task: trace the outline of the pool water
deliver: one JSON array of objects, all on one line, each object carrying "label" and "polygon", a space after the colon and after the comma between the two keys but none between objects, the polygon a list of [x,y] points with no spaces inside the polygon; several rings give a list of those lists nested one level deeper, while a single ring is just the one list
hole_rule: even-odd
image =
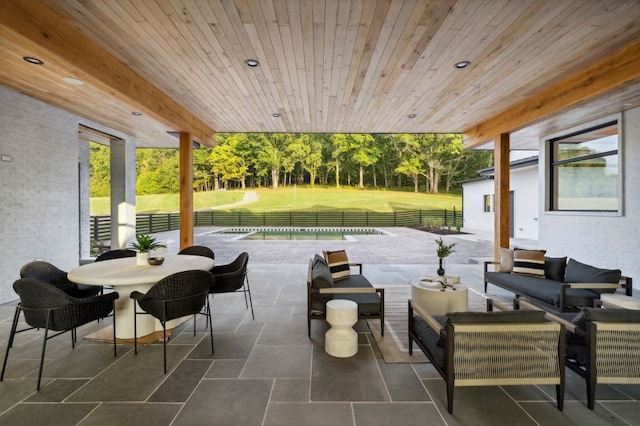
[{"label": "pool water", "polygon": [[252,229],[246,231],[235,229],[216,232],[215,235],[234,236],[242,240],[267,240],[271,241],[276,240],[290,241],[295,240],[348,240],[355,236],[388,235],[385,233],[376,229],[324,229],[297,228],[298,229],[268,229],[266,230]]}]

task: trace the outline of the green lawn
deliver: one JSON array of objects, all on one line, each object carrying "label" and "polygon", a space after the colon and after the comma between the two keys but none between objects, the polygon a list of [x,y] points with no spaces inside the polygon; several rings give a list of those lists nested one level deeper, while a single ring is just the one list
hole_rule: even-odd
[{"label": "green lawn", "polygon": [[[233,209],[254,212],[299,210],[300,211],[317,211],[340,210],[388,212],[406,209],[438,210],[455,208],[461,211],[462,199],[461,195],[419,193],[399,191],[343,189],[329,188],[288,187],[275,190],[266,188],[254,189],[258,200]],[[137,196],[137,213],[175,212],[179,210],[179,194]],[[230,191],[214,191],[203,193],[194,193],[194,205],[195,209],[219,206],[238,202],[242,200],[246,191],[234,190]],[[109,215],[109,201],[107,197],[91,198],[91,215]]]}]

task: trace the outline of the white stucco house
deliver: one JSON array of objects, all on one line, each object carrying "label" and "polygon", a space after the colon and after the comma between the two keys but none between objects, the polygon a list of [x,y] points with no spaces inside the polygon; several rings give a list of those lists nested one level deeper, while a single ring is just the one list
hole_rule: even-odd
[{"label": "white stucco house", "polygon": [[[538,240],[538,219],[539,213],[538,190],[538,157],[537,152],[525,151],[527,152],[513,152],[511,156],[510,169],[510,237],[514,238],[534,240]],[[478,170],[479,177],[462,182],[463,199],[464,229],[470,232],[479,231],[492,233],[494,228],[495,197],[494,192],[494,167]]]}]

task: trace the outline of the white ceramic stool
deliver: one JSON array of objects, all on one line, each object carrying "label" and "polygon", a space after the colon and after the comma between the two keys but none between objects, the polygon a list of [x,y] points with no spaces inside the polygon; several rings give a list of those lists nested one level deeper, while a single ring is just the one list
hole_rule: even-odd
[{"label": "white ceramic stool", "polygon": [[326,303],[326,320],[332,327],[325,333],[325,351],[331,356],[344,358],[354,356],[358,351],[358,335],[352,327],[358,320],[358,305],[353,301],[342,299],[333,299]]}]

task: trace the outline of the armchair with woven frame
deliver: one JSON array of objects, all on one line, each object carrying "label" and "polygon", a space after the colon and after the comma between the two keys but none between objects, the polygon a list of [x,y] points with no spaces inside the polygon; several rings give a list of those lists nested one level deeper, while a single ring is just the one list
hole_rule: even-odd
[{"label": "armchair with woven frame", "polygon": [[[583,308],[580,313],[557,313],[546,312],[546,317],[564,326],[567,331],[567,341],[565,355],[566,366],[586,380],[587,404],[589,409],[593,409],[595,405],[595,396],[597,384],[640,384],[640,310],[629,309]],[[514,303],[515,307],[534,310],[542,309],[526,301],[515,299]]]},{"label": "armchair with woven frame", "polygon": [[564,369],[564,330],[561,324],[545,320],[542,312],[529,312],[508,311],[506,306],[490,299],[486,302],[488,311],[498,308],[505,312],[459,312],[433,317],[412,301],[408,301],[409,353],[413,352],[413,341],[422,350],[446,383],[448,412],[452,414],[454,388],[461,386],[532,385],[555,384],[558,410],[563,410],[565,376]]}]

